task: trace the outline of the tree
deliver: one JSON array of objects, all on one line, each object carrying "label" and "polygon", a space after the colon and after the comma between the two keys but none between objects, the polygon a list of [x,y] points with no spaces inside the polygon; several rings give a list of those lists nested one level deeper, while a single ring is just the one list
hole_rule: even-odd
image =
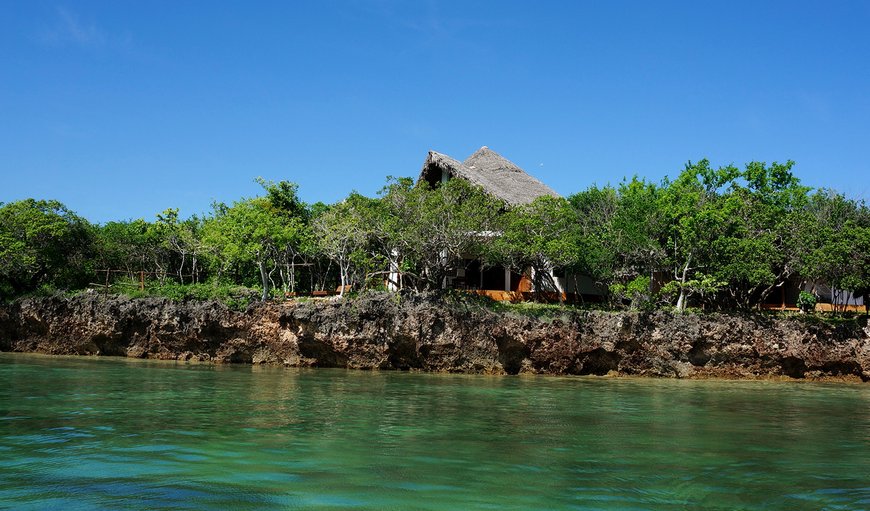
[{"label": "tree", "polygon": [[[378,199],[369,199],[355,193],[314,220],[313,224],[320,250],[339,266],[342,287],[353,281],[365,280],[376,275],[387,275],[396,280],[392,283],[397,289],[409,285],[417,290],[440,289],[446,276],[454,272],[463,259],[477,257],[494,232],[496,219],[504,203],[485,194],[482,189],[463,180],[452,180],[433,189],[425,182],[415,184],[411,179],[390,179]],[[358,273],[358,279],[350,278],[353,273]]]},{"label": "tree", "polygon": [[415,264],[420,258],[420,249],[423,235],[421,231],[420,212],[425,202],[425,195],[433,192],[425,185],[415,185],[412,178],[388,178],[388,184],[379,192],[380,198],[371,210],[372,240],[374,247],[387,263],[388,283],[395,289],[402,290],[408,282],[420,282],[420,274]]},{"label": "tree", "polygon": [[[694,293],[694,283],[707,283],[711,285],[717,281],[693,277],[693,273],[703,270],[709,274],[710,260],[714,243],[723,233],[728,217],[733,214],[733,203],[722,202],[718,194],[719,190],[734,180],[739,174],[737,167],[729,166],[713,169],[705,158],[696,164],[689,163],[675,181],[665,183],[665,189],[660,202],[663,213],[668,222],[668,254],[673,266],[674,287],[678,296],[676,306],[678,311],[685,310],[687,297]],[[716,291],[707,286],[704,293]]]},{"label": "tree", "polygon": [[[663,269],[666,254],[664,246],[667,239],[666,220],[662,207],[662,188],[635,177],[628,181],[623,181],[618,188],[606,187],[600,189],[594,186],[568,198],[575,210],[581,232],[580,237],[581,247],[578,271],[591,277],[603,288],[619,292],[610,294],[612,298],[637,295],[640,283],[652,284],[654,273]],[[651,289],[645,289],[644,296],[651,296]],[[622,291],[630,287],[633,291],[627,295]]]},{"label": "tree", "polygon": [[131,277],[135,271],[151,271],[152,250],[147,235],[149,224],[142,219],[127,221],[111,221],[96,228],[97,269],[125,269]]},{"label": "tree", "polygon": [[316,218],[313,222],[313,229],[317,247],[328,257],[338,265],[340,276],[340,297],[344,294],[346,287],[352,285],[351,274],[353,265],[364,263],[371,228],[366,220],[368,216],[368,209],[372,207],[372,200],[353,192],[348,198],[330,208]]},{"label": "tree", "polygon": [[213,216],[207,220],[203,228],[203,241],[218,257],[223,272],[232,265],[246,266],[251,265],[256,267],[262,289],[262,300],[267,300],[272,286],[271,274],[276,270],[280,249],[287,244],[294,234],[274,209],[266,198],[260,197],[238,201],[228,207],[222,204],[215,204]]},{"label": "tree", "polygon": [[578,225],[575,211],[566,199],[547,196],[541,196],[529,204],[517,206],[504,213],[501,222],[502,230],[493,243],[495,260],[521,273],[527,268],[531,269],[535,291],[560,290],[553,277],[553,269],[575,267],[581,256],[581,247]]},{"label": "tree", "polygon": [[196,270],[198,254],[200,247],[197,234],[198,227],[198,220],[195,216],[185,221],[180,221],[177,208],[168,208],[161,213],[157,214],[157,220],[152,226],[152,233],[159,247],[159,252],[165,262],[161,267],[174,267],[179,283],[184,284],[185,268],[190,258],[191,266],[191,282],[196,281]]},{"label": "tree", "polygon": [[418,212],[414,218],[410,218],[406,224],[409,261],[417,268],[418,289],[440,289],[446,277],[454,272],[459,264],[463,264],[464,258],[479,258],[497,233],[497,220],[499,213],[505,206],[501,201],[485,193],[480,187],[460,179],[452,179],[431,190],[425,182],[417,184],[417,193],[412,196],[413,201],[408,207]]},{"label": "tree", "polygon": [[713,275],[719,280],[728,284],[724,287],[732,304],[740,308],[747,309],[765,300],[770,293],[785,283],[787,279],[795,273],[800,249],[797,236],[799,230],[800,212],[806,203],[808,188],[800,185],[799,180],[790,172],[794,163],[790,161],[784,164],[773,163],[769,166],[762,162],[750,162],[741,174],[743,184],[738,180],[733,180],[727,193],[719,198],[726,212],[724,229],[712,245],[714,265]]},{"label": "tree", "polygon": [[868,292],[870,288],[870,213],[864,203],[851,200],[839,193],[829,190],[820,190],[810,198],[805,211],[805,221],[801,235],[802,249],[800,253],[800,269],[802,274],[808,278],[822,281],[839,290],[848,290],[864,297],[866,303]]},{"label": "tree", "polygon": [[26,199],[3,205],[0,209],[0,295],[9,297],[32,291],[44,284],[66,288],[76,288],[86,285],[93,269],[90,265],[93,252],[93,230],[89,223],[57,201]]},{"label": "tree", "polygon": [[574,210],[578,228],[578,239],[582,244],[579,261],[575,269],[577,273],[587,275],[604,288],[608,288],[614,283],[615,277],[620,272],[617,268],[620,254],[615,243],[620,233],[615,230],[615,219],[620,207],[620,199],[616,189],[609,186],[602,188],[592,186],[586,190],[569,196],[568,200]]},{"label": "tree", "polygon": [[614,216],[611,231],[613,250],[618,254],[617,263],[617,275],[622,281],[642,276],[648,276],[664,267],[666,252],[665,248],[667,237],[667,220],[661,205],[663,188],[634,176],[630,181],[623,181],[618,188],[618,207]]},{"label": "tree", "polygon": [[192,237],[194,241],[202,239],[196,253],[209,253],[213,258],[218,279],[226,278],[232,272],[239,283],[258,281],[262,289],[262,299],[267,300],[271,290],[278,286],[275,281],[277,272],[283,291],[295,291],[296,279],[296,264],[310,251],[311,235],[308,221],[310,214],[307,206],[298,197],[296,184],[286,181],[276,183],[258,178],[257,182],[264,188],[266,196],[239,200],[230,206],[223,203],[213,203],[212,214],[202,222]]},{"label": "tree", "polygon": [[312,252],[313,236],[310,225],[311,213],[308,207],[298,196],[298,185],[288,181],[281,181],[277,183],[258,178],[257,182],[266,190],[266,197],[274,213],[279,216],[283,224],[281,237],[276,260],[283,287],[285,292],[295,292],[297,279],[296,264],[309,264],[306,256]]}]

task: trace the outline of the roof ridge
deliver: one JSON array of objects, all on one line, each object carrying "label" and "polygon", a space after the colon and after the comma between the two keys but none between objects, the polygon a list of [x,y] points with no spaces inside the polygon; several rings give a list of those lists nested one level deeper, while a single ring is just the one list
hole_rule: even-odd
[{"label": "roof ridge", "polygon": [[425,178],[431,167],[440,167],[449,172],[455,177],[461,178],[483,187],[488,193],[505,201],[510,204],[517,204],[528,203],[538,197],[546,195],[559,196],[556,192],[512,162],[486,146],[482,146],[464,161],[460,162],[445,154],[430,150],[420,174],[420,180]]}]

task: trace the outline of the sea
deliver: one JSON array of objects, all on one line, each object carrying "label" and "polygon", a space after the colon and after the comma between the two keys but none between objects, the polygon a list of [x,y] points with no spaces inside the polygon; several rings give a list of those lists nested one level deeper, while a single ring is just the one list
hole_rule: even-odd
[{"label": "sea", "polygon": [[611,377],[494,376],[198,364],[107,358],[61,357],[0,353],[0,510],[550,510],[870,510],[870,384],[779,381],[700,381]]}]

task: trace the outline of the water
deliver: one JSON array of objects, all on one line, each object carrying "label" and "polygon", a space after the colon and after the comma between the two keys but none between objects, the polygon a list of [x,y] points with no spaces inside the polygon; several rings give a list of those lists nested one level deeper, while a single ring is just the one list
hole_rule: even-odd
[{"label": "water", "polygon": [[870,385],[531,377],[493,377],[173,364],[125,360],[69,358],[0,354],[0,508],[21,510],[224,509],[429,509],[728,510],[751,509],[813,510],[870,509]]}]

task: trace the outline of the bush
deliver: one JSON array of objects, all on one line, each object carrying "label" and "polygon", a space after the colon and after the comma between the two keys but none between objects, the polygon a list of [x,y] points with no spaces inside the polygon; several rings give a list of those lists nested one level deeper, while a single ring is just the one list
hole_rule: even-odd
[{"label": "bush", "polygon": [[813,294],[809,292],[805,291],[801,291],[797,301],[797,305],[800,310],[804,312],[809,312],[814,311],[817,303],[817,297]]},{"label": "bush", "polygon": [[651,292],[651,278],[647,276],[639,276],[625,284],[617,283],[611,285],[609,289],[610,293],[621,302],[629,301],[631,309],[644,310],[650,310],[655,308],[657,296]]},{"label": "bush", "polygon": [[155,281],[147,281],[143,292],[139,287],[139,282],[134,280],[120,280],[112,284],[113,291],[136,298],[150,296],[164,297],[174,301],[199,300],[216,300],[222,302],[229,308],[235,310],[244,310],[253,302],[259,300],[260,294],[258,290],[226,283],[213,282],[192,284],[180,284],[173,282],[165,282],[161,284]]}]

